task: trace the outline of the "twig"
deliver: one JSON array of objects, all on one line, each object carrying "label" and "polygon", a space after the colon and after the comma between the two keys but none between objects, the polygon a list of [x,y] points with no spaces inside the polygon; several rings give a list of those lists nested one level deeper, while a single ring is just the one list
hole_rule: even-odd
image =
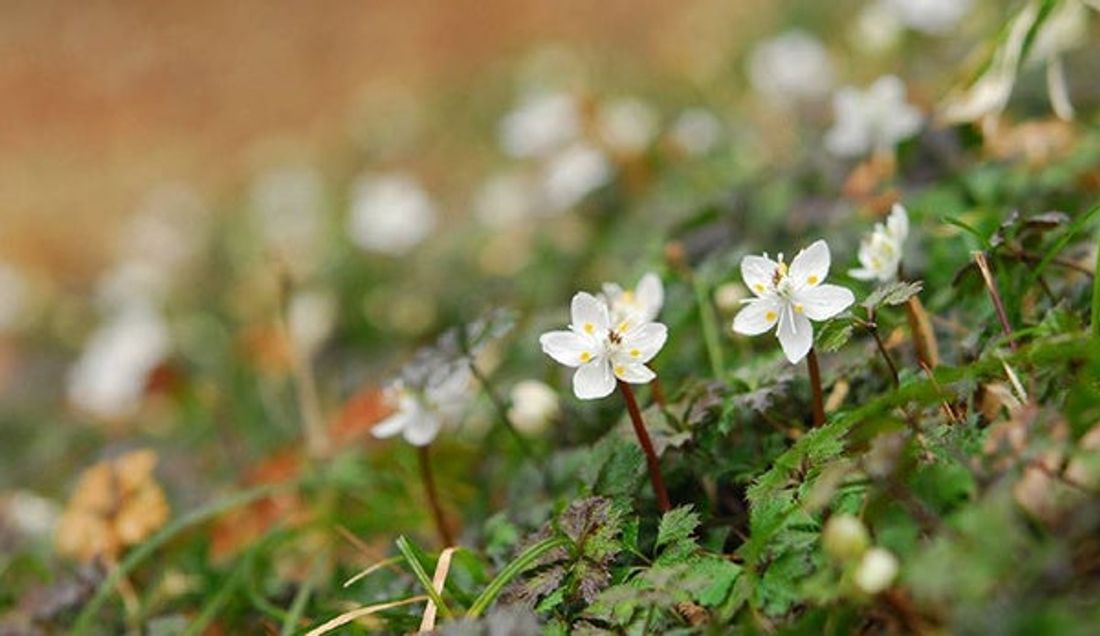
[{"label": "twig", "polygon": [[819,365],[815,349],[811,347],[806,357],[810,380],[811,385],[813,421],[815,427],[820,427],[824,425],[826,420],[824,408],[824,402]]},{"label": "twig", "polygon": [[859,320],[860,325],[869,332],[873,339],[880,354],[886,363],[889,369],[893,383],[896,389],[900,384],[899,373],[895,364],[888,352],[882,340],[878,331],[878,326],[874,319],[873,313],[869,309],[869,316],[867,321]]},{"label": "twig", "polygon": [[428,498],[429,504],[439,537],[444,548],[454,545],[453,537],[446,523],[440,503],[430,465],[430,457],[428,445],[418,447],[418,460],[422,481]]},{"label": "twig", "polygon": [[976,251],[973,256],[981,274],[984,282],[990,295],[1000,323],[1003,330],[1008,340],[1010,348],[1014,351],[1018,348],[1014,339],[1012,329],[1005,311],[1002,299],[996,286],[988,260],[984,252]]},{"label": "twig", "polygon": [[627,409],[636,435],[645,455],[652,487],[656,496],[659,509],[663,512],[670,510],[671,506],[661,471],[659,461],[649,436],[647,432],[633,391],[628,383],[618,381],[618,385],[626,403]]}]

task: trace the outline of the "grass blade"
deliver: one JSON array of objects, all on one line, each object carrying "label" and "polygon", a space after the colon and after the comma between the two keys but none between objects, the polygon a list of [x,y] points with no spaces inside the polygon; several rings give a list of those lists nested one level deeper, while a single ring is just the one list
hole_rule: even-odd
[{"label": "grass blade", "polygon": [[439,592],[437,592],[419,559],[410,541],[404,536],[400,536],[396,542],[398,548],[408,563],[414,574],[424,588],[428,596],[444,616],[449,618],[454,616],[443,600]]},{"label": "grass blade", "polygon": [[566,537],[557,537],[544,540],[530,547],[511,562],[491,581],[470,607],[467,613],[468,618],[477,618],[489,606],[501,591],[513,578],[533,565],[544,554],[555,548],[567,546],[570,542]]}]

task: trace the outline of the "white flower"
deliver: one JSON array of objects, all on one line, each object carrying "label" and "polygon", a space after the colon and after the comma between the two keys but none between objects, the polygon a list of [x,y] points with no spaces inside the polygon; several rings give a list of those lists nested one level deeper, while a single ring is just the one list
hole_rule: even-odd
[{"label": "white flower", "polygon": [[564,211],[574,206],[595,190],[607,183],[612,175],[612,166],[604,154],[598,149],[586,143],[578,142],[563,150],[552,158],[545,167],[543,178],[543,187],[546,200],[551,209],[555,211]]},{"label": "white flower", "polygon": [[906,210],[901,204],[895,204],[885,224],[877,223],[871,233],[861,241],[858,257],[861,268],[849,270],[849,275],[860,280],[878,280],[882,282],[890,282],[896,278],[903,253],[903,248],[909,232],[909,222]]},{"label": "white flower", "polygon": [[510,396],[511,405],[508,411],[509,420],[522,432],[531,433],[536,433],[541,431],[558,416],[560,409],[558,393],[544,383],[536,380],[524,380],[517,383],[512,390]]},{"label": "white flower", "polygon": [[601,105],[597,119],[598,132],[603,141],[614,150],[629,154],[641,153],[652,142],[658,131],[659,118],[653,107],[636,98],[620,98]]},{"label": "white flower", "polygon": [[891,48],[898,43],[904,26],[893,8],[884,0],[880,0],[865,4],[856,17],[849,34],[850,43],[860,51],[868,53],[877,53]]},{"label": "white flower", "polygon": [[634,290],[625,290],[616,283],[604,283],[600,297],[609,307],[611,324],[618,325],[625,323],[632,325],[655,321],[664,302],[664,290],[659,276],[651,271],[642,276]]},{"label": "white flower", "polygon": [[612,325],[609,308],[606,303],[588,293],[580,292],[573,297],[571,304],[571,322],[569,331],[554,331],[543,334],[539,340],[544,352],[563,365],[577,369],[573,378],[574,392],[579,399],[593,399],[605,397],[615,390],[617,379],[627,383],[642,384],[649,382],[656,376],[646,365],[661,349],[667,338],[667,326],[656,322],[646,322],[633,325]]},{"label": "white flower", "polygon": [[882,0],[884,5],[893,11],[900,21],[910,28],[931,35],[942,35],[954,28],[970,9],[972,5],[972,0]]},{"label": "white flower", "polygon": [[372,428],[372,434],[378,438],[386,438],[401,434],[407,442],[416,446],[424,446],[432,442],[443,427],[456,425],[470,400],[471,375],[467,364],[455,364],[425,370],[428,377],[415,379],[411,382],[405,378],[394,381],[386,390],[386,401],[396,408],[396,412]]},{"label": "white flower", "polygon": [[414,179],[398,174],[368,175],[361,177],[354,187],[351,212],[348,221],[348,231],[352,241],[362,249],[394,256],[403,255],[425,239],[436,226],[436,208],[430,197]]},{"label": "white flower", "polygon": [[499,143],[506,154],[516,157],[544,157],[577,139],[580,132],[580,114],[575,98],[567,93],[547,93],[528,96],[518,106],[501,120],[498,132]]},{"label": "white flower", "polygon": [[905,84],[898,78],[892,75],[879,78],[864,92],[849,86],[841,89],[834,96],[835,125],[826,133],[825,146],[832,154],[843,157],[857,157],[874,152],[891,151],[901,141],[917,133],[921,127],[923,119],[919,111],[907,102]]},{"label": "white flower", "polygon": [[788,267],[781,254],[776,262],[765,256],[748,255],[742,260],[741,271],[745,284],[756,297],[745,301],[746,305],[736,316],[733,323],[734,332],[746,335],[759,335],[775,327],[777,336],[788,360],[793,364],[799,362],[809,351],[813,343],[813,329],[811,321],[827,320],[848,308],[855,300],[851,291],[838,285],[824,284],[830,265],[830,251],[825,241],[819,240],[796,255]]},{"label": "white flower", "polygon": [[833,70],[826,49],[817,38],[801,30],[791,30],[754,47],[748,61],[749,80],[754,91],[774,102],[787,103],[824,96],[833,85]]},{"label": "white flower", "polygon": [[107,419],[117,419],[132,415],[138,408],[146,387],[149,375],[168,354],[170,343],[168,331],[160,315],[148,305],[134,303],[124,308],[90,337],[81,356],[70,370],[68,381],[68,397],[76,407],[95,416]]},{"label": "white flower", "polygon": [[669,134],[672,140],[681,150],[690,155],[703,155],[711,151],[719,142],[723,133],[723,126],[719,119],[712,113],[702,108],[695,107],[684,110],[673,123]]},{"label": "white flower", "polygon": [[866,594],[874,595],[888,589],[897,576],[899,568],[898,560],[890,551],[880,547],[873,547],[865,552],[854,575],[854,581],[857,587]]}]

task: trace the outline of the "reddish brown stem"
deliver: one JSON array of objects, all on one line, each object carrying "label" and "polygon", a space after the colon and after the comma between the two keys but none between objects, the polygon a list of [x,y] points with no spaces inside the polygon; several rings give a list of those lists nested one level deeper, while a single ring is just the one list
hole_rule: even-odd
[{"label": "reddish brown stem", "polygon": [[418,446],[418,461],[422,480],[427,496],[429,505],[438,534],[444,548],[454,545],[453,538],[446,523],[430,466],[430,458],[428,446]]},{"label": "reddish brown stem", "polygon": [[824,408],[824,402],[819,365],[815,349],[811,347],[806,357],[811,385],[813,421],[815,427],[820,427],[824,425],[826,420]]},{"label": "reddish brown stem", "polygon": [[667,512],[671,507],[657,455],[647,432],[633,391],[629,384],[619,381],[618,385],[626,403],[627,409],[637,438],[645,454],[651,483],[656,496],[659,509],[663,512]]}]

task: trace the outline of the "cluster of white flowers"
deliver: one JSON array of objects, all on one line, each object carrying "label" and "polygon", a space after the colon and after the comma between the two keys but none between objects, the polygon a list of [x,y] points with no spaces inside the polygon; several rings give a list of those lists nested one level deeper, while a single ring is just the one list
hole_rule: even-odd
[{"label": "cluster of white flowers", "polygon": [[857,517],[847,514],[839,513],[830,517],[822,531],[822,542],[825,552],[837,562],[851,571],[851,579],[857,590],[863,594],[872,595],[878,594],[888,589],[896,579],[899,571],[899,564],[895,555],[885,548],[872,545],[871,538],[866,526]]},{"label": "cluster of white flowers", "polygon": [[919,131],[923,121],[921,113],[907,102],[905,84],[893,75],[880,78],[864,91],[851,87],[843,87],[834,96],[835,125],[827,132],[825,139],[826,149],[834,155],[855,158],[872,153],[892,151],[898,143],[914,135]]},{"label": "cluster of white flowers", "polygon": [[595,399],[605,397],[614,391],[617,381],[638,384],[648,383],[656,376],[647,365],[658,353],[667,339],[667,327],[655,320],[663,302],[663,287],[655,274],[646,274],[635,290],[625,291],[617,285],[606,284],[600,298],[585,292],[578,292],[571,301],[571,323],[568,330],[551,331],[540,336],[540,343],[544,352],[559,363],[577,369],[573,378],[573,391],[579,399]]},{"label": "cluster of white flowers", "polygon": [[883,282],[889,282],[897,278],[898,272],[902,257],[904,245],[909,233],[909,222],[907,212],[901,204],[895,204],[885,223],[877,223],[871,233],[862,240],[858,255],[861,268],[849,270],[849,275],[860,280],[877,280]]}]

